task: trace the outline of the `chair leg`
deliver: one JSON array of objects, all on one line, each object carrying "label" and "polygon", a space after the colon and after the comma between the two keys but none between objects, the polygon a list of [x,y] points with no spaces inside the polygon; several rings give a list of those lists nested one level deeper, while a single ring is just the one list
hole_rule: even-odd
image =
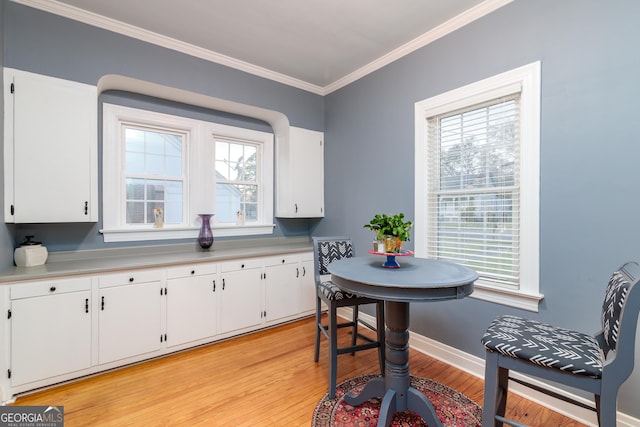
[{"label": "chair leg", "polygon": [[617,422],[617,390],[612,391],[603,391],[601,396],[597,395],[595,396],[596,410],[598,418],[598,425],[601,427],[615,427]]},{"label": "chair leg", "polygon": [[486,351],[484,395],[483,418],[482,423],[483,427],[500,427],[504,424],[496,420],[496,414],[504,418],[508,389],[508,370],[500,367],[498,363],[500,357],[496,352]]},{"label": "chair leg", "polygon": [[[356,305],[352,307],[352,329],[351,346],[355,346],[357,342],[358,332],[358,323],[359,311],[359,307],[360,306]],[[354,356],[356,352],[352,352],[351,355]]]},{"label": "chair leg", "polygon": [[316,327],[315,346],[315,350],[314,361],[317,362],[319,361],[320,341],[320,337],[322,325],[321,320],[321,299],[316,295]]},{"label": "chair leg", "polygon": [[337,308],[332,302],[329,308],[329,321],[328,325],[329,335],[329,398],[333,399],[335,396],[337,372]]},{"label": "chair leg", "polygon": [[381,346],[378,349],[380,369],[383,376],[385,375],[385,363],[386,359],[385,355],[386,349],[385,341],[386,327],[384,313],[384,302],[380,302],[376,303],[377,335],[377,340]]}]

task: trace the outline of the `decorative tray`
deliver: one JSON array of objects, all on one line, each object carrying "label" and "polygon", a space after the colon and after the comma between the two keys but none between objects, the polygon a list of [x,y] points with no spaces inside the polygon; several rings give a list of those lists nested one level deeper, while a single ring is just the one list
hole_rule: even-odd
[{"label": "decorative tray", "polygon": [[404,250],[398,253],[387,253],[377,252],[370,248],[369,253],[371,254],[383,256],[387,257],[386,261],[382,265],[382,267],[387,268],[400,268],[400,264],[394,259],[398,256],[410,256],[414,254],[414,252],[410,250]]},{"label": "decorative tray", "polygon": [[410,250],[404,250],[398,253],[389,253],[377,252],[371,249],[369,251],[370,254],[385,256],[410,256],[414,254],[414,252]]}]

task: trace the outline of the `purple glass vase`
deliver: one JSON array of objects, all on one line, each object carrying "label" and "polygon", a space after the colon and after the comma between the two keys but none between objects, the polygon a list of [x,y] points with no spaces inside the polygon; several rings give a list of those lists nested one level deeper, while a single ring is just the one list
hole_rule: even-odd
[{"label": "purple glass vase", "polygon": [[198,242],[202,249],[209,249],[212,245],[214,241],[214,237],[211,228],[210,223],[210,219],[214,214],[199,214],[201,221],[201,226],[198,237]]}]

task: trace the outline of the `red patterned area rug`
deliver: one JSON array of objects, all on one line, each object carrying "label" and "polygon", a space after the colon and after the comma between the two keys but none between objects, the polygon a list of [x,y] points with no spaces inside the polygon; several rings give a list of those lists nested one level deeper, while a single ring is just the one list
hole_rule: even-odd
[{"label": "red patterned area rug", "polygon": [[[370,379],[377,375],[363,375],[345,381],[337,386],[335,399],[329,399],[327,393],[315,409],[312,422],[312,427],[364,427],[377,425],[381,399],[373,398],[357,407],[346,404],[343,399],[345,394],[352,391],[359,392]],[[482,409],[473,401],[463,394],[449,387],[426,378],[411,376],[411,385],[425,395],[432,403],[441,422],[447,427],[481,427]],[[391,425],[395,427],[422,427],[427,426],[421,417],[411,411],[395,412]]]}]

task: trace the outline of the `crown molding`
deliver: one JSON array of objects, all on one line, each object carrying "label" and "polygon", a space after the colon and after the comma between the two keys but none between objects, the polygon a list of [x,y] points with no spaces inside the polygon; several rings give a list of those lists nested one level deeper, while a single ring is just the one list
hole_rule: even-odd
[{"label": "crown molding", "polygon": [[326,86],[322,87],[243,61],[209,50],[146,30],[53,0],[10,0],[16,3],[31,7],[90,25],[111,31],[219,64],[287,85],[320,95],[326,95],[343,87],[399,59],[504,6],[514,0],[486,0],[479,4],[383,56]]},{"label": "crown molding", "polygon": [[294,87],[316,94],[323,95],[324,91],[322,87],[243,61],[153,32],[115,20],[72,6],[53,0],[10,0],[17,3],[107,30],[170,49],[245,72]]},{"label": "crown molding", "polygon": [[396,49],[338,80],[324,87],[324,96],[347,85],[393,62],[439,39],[500,8],[512,2],[514,0],[486,0],[447,21],[433,29],[410,41]]}]

